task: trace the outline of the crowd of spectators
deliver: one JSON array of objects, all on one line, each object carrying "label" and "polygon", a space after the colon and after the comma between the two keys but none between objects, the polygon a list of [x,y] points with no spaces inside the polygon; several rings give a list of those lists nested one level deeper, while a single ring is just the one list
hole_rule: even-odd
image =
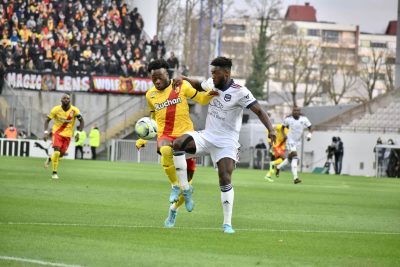
[{"label": "crowd of spectators", "polygon": [[142,33],[144,25],[143,18],[135,7],[131,11],[123,0],[72,0],[0,0],[0,31],[1,35],[0,46],[0,63],[2,62],[7,70],[11,69],[37,71],[48,71],[77,74],[118,75],[141,77],[147,76],[145,64],[154,58],[164,57],[166,52],[164,43],[154,36],[152,40],[146,41]]}]

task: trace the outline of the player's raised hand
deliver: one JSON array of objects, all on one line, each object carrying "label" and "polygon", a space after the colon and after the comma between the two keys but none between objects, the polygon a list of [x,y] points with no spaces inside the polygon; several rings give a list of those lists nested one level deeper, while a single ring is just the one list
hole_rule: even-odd
[{"label": "player's raised hand", "polygon": [[176,88],[182,85],[183,81],[183,76],[178,75],[177,77],[173,78],[173,82],[172,84],[173,88]]},{"label": "player's raised hand", "polygon": [[147,140],[141,139],[139,139],[137,140],[135,145],[136,145],[137,150],[139,150],[147,144]]},{"label": "player's raised hand", "polygon": [[275,144],[276,142],[276,132],[274,131],[272,131],[268,133],[268,138],[270,138],[271,142],[271,143]]},{"label": "player's raised hand", "polygon": [[43,140],[46,141],[48,140],[48,131],[44,131],[44,133]]},{"label": "player's raised hand", "polygon": [[219,94],[219,92],[215,90],[210,90],[210,92],[209,90],[207,94],[211,96],[218,96]]}]

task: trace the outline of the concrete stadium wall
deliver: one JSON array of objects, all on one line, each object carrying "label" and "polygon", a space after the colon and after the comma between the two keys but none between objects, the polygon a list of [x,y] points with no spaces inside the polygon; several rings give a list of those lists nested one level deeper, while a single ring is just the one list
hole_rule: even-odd
[{"label": "concrete stadium wall", "polygon": [[327,158],[326,149],[332,142],[332,136],[338,136],[342,139],[344,146],[343,169],[342,174],[368,176],[375,176],[375,167],[374,169],[375,155],[373,152],[377,140],[380,136],[384,144],[386,143],[388,139],[392,139],[396,144],[400,144],[400,135],[395,133],[388,134],[376,133],[360,133],[332,131],[326,132],[314,132],[312,140],[310,142],[304,141],[303,158],[303,172],[311,172],[316,167],[322,167],[326,161]]},{"label": "concrete stadium wall", "polygon": [[[84,130],[89,130],[92,123],[96,122],[100,117],[104,116],[112,110],[121,109],[121,113],[132,100],[132,103],[145,102],[145,95],[120,95],[104,94],[82,93],[71,93],[71,103],[79,108],[85,120],[86,125]],[[61,98],[64,93],[56,92],[43,92],[24,90],[14,90],[14,92],[18,98],[17,104],[20,106],[28,107],[32,110],[41,114],[42,116],[41,120],[33,123],[37,125],[31,130],[35,134],[38,132],[42,133],[44,120],[46,116],[55,105],[61,104]],[[142,109],[144,106],[138,107],[138,109]]]}]

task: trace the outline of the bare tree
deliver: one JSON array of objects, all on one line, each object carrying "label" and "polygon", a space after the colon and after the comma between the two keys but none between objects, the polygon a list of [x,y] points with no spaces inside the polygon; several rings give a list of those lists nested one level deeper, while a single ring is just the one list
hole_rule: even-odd
[{"label": "bare tree", "polygon": [[157,22],[157,32],[159,35],[161,31],[162,33],[162,27],[168,19],[169,16],[167,16],[170,9],[170,8],[174,2],[175,1],[169,0],[159,0],[158,3]]},{"label": "bare tree", "polygon": [[395,56],[393,55],[388,55],[385,60],[385,83],[386,91],[391,91],[395,89],[394,78],[395,64],[394,66],[395,60]]},{"label": "bare tree", "polygon": [[384,59],[385,59],[383,50],[379,49],[372,48],[370,60],[367,62],[363,62],[360,67],[359,74],[360,79],[369,99],[367,100],[372,100],[374,91],[375,91],[378,79],[380,75],[383,71],[384,63]]},{"label": "bare tree", "polygon": [[190,43],[190,39],[191,21],[193,14],[194,9],[199,2],[199,0],[186,0],[185,7],[185,13],[184,30],[183,28],[184,35],[183,56],[183,61],[185,65],[188,63],[188,58]]},{"label": "bare tree", "polygon": [[307,106],[312,102],[313,98],[320,94],[320,87],[317,79],[318,75],[316,71],[318,69],[319,59],[321,52],[320,46],[307,40],[301,35],[297,35],[297,26],[293,24],[284,27],[282,34],[277,42],[276,46],[281,48],[278,55],[279,60],[277,66],[276,74],[275,78],[283,84],[281,96],[285,101],[294,105],[298,105],[298,96],[300,93],[304,93],[304,99],[303,104]]},{"label": "bare tree", "polygon": [[344,53],[340,53],[337,59],[333,63],[329,58],[324,58],[321,65],[321,70],[323,70],[323,74],[320,79],[322,86],[322,91],[328,95],[334,105],[338,105],[345,95],[353,89],[357,82],[357,76],[356,67],[352,64],[347,64],[347,55]]}]

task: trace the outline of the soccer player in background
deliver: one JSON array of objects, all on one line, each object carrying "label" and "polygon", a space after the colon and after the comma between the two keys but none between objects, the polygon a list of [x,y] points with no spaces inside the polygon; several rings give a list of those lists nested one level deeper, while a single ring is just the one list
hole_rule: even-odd
[{"label": "soccer player in background", "polygon": [[[54,122],[52,128],[52,145],[54,152],[52,156],[46,159],[45,168],[48,168],[50,161],[52,162],[52,179],[58,179],[58,166],[60,158],[65,154],[67,150],[74,132],[74,127],[76,119],[78,119],[80,123],[78,127],[78,131],[82,131],[84,126],[84,121],[80,113],[79,109],[71,104],[70,100],[70,96],[68,94],[64,94],[61,99],[61,105],[53,107],[44,124],[44,141],[47,141],[49,132],[48,131],[49,122],[54,118]],[[79,139],[79,133],[74,137]]]},{"label": "soccer player in background", "polygon": [[[282,133],[282,129],[283,125],[282,124],[278,124],[274,126],[274,129],[276,133],[276,142],[274,143],[273,144],[269,138],[268,141],[270,149],[271,159],[269,165],[269,169],[265,177],[264,178],[268,181],[273,182],[272,175],[275,171],[274,170],[278,164],[282,163],[285,157],[286,147],[286,141],[285,137],[288,133],[288,128],[285,128]],[[279,173],[277,173],[275,177],[279,177]],[[267,131],[267,136],[268,134],[268,129]]]},{"label": "soccer player in background", "polygon": [[[307,141],[310,141],[312,136],[312,125],[308,118],[302,115],[301,114],[301,109],[295,105],[292,110],[292,114],[284,119],[283,126],[281,131],[286,141],[286,145],[288,152],[288,157],[284,160],[280,164],[276,166],[276,175],[280,176],[279,175],[280,169],[290,162],[292,171],[294,184],[300,183],[302,182],[298,176],[297,166],[299,158],[297,152],[297,147],[300,146],[302,140],[301,140],[304,130],[307,128],[309,131],[307,135]],[[287,127],[289,131],[287,135],[283,132]]]},{"label": "soccer player in background", "polygon": [[[207,105],[216,92],[204,92],[198,91],[185,81],[178,86],[173,86],[173,81],[169,78],[168,71],[169,65],[164,59],[158,59],[149,63],[148,69],[154,86],[146,93],[146,97],[151,114],[151,117],[157,122],[157,149],[161,156],[161,163],[165,172],[171,183],[170,207],[168,217],[164,223],[165,227],[174,227],[178,208],[185,202],[186,209],[191,212],[193,208],[192,191],[192,187],[189,183],[193,176],[195,169],[195,163],[194,159],[185,159],[185,166],[187,163],[187,176],[189,177],[184,180],[178,180],[173,160],[172,141],[187,131],[193,131],[193,124],[190,117],[189,112],[188,98],[203,105]],[[143,147],[148,141],[139,138],[136,143],[137,150]]]},{"label": "soccer player in background", "polygon": [[237,84],[231,79],[231,74],[232,60],[225,57],[218,57],[211,61],[211,74],[212,78],[201,83],[197,80],[193,80],[187,77],[182,77],[182,79],[189,81],[197,90],[216,91],[220,93],[209,102],[205,129],[201,131],[191,131],[178,138],[173,142],[174,154],[174,163],[177,170],[178,177],[182,180],[186,179],[186,167],[185,153],[205,154],[204,153],[210,154],[211,158],[218,170],[219,182],[221,193],[221,202],[223,209],[223,229],[224,233],[231,234],[235,232],[231,223],[234,198],[234,191],[231,179],[232,173],[238,160],[240,143],[238,143],[240,130],[242,123],[243,108],[248,108],[254,112],[269,131],[269,136],[274,144],[275,140],[275,132],[268,116],[248,89]]}]

